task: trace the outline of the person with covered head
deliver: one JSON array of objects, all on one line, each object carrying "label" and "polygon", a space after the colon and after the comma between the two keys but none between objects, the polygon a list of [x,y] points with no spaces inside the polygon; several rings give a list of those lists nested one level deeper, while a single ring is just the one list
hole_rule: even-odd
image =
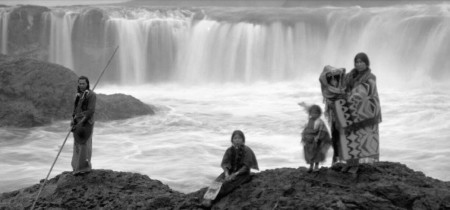
[{"label": "person with covered head", "polygon": [[332,164],[334,164],[341,161],[340,146],[340,136],[339,129],[340,131],[340,126],[337,121],[335,110],[335,104],[337,100],[344,99],[346,98],[345,86],[344,81],[346,69],[344,68],[338,68],[328,65],[324,67],[324,68],[319,78],[321,85],[321,91],[324,99],[325,107],[324,116],[328,121],[330,129],[333,152]]},{"label": "person with covered head", "polygon": [[76,175],[86,173],[91,171],[92,167],[91,163],[92,145],[92,136],[94,124],[94,117],[96,102],[96,94],[90,90],[89,79],[83,75],[78,78],[78,84],[76,97],[74,105],[74,109],[71,122],[72,130],[74,138],[74,142],[73,155],[71,164],[73,169],[73,174]]},{"label": "person with covered head", "polygon": [[224,172],[218,176],[212,186],[211,185],[205,194],[202,205],[206,207],[210,207],[214,201],[216,201],[223,197],[238,187],[245,183],[251,180],[250,168],[251,169],[259,170],[258,163],[255,155],[251,148],[245,145],[245,136],[243,132],[239,130],[235,130],[231,136],[231,141],[232,145],[226,150],[221,163],[221,166]]},{"label": "person with covered head", "polygon": [[378,124],[382,121],[380,103],[376,82],[376,77],[372,72],[369,59],[366,54],[361,52],[356,55],[354,59],[354,67],[345,77],[344,83],[346,88],[346,99],[337,103],[337,109],[338,121],[343,128],[343,134],[346,140],[343,146],[344,154],[344,158],[351,167],[349,172],[356,173],[359,163],[371,163],[379,160],[379,135]]}]

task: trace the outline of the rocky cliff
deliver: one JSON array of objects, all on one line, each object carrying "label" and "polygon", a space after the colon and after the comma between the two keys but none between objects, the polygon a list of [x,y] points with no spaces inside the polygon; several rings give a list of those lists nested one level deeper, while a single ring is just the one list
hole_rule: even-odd
[{"label": "rocky cliff", "polygon": [[[12,56],[0,55],[0,126],[6,126],[27,127],[44,125],[56,120],[69,120],[71,116],[73,109],[78,77],[74,72],[62,66],[33,59]],[[149,114],[154,114],[154,110],[149,106],[134,98],[123,94],[106,95],[102,94],[98,94],[96,110],[96,119],[102,121],[120,119]]]},{"label": "rocky cliff", "polygon": [[16,7],[11,7],[8,22],[8,30],[7,34],[8,40],[6,47],[11,54],[40,59],[47,60],[48,56],[48,50],[49,36],[47,35],[46,28],[42,26],[44,22],[43,15],[44,12],[50,11],[50,9],[46,7],[40,6],[23,5]]},{"label": "rocky cliff", "polygon": [[[343,164],[338,164],[330,168],[321,168],[319,172],[307,173],[307,168],[282,168],[263,171],[254,175],[252,181],[243,185],[219,201],[213,204],[212,209],[306,209],[450,209],[450,183],[430,178],[399,163],[385,162],[381,162],[371,165],[363,164],[357,174],[352,174],[341,172]],[[67,171],[49,180],[36,206],[42,209],[200,209],[199,204],[206,188],[187,194],[174,191],[159,181],[137,173],[119,172],[108,170],[94,170],[90,174],[79,176],[74,176]],[[1,194],[0,199],[0,209],[29,209],[41,185],[37,184],[27,188]]]}]

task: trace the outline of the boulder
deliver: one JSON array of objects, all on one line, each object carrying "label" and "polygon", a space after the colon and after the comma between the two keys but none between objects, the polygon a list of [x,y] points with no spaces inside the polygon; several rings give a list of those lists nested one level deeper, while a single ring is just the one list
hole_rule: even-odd
[{"label": "boulder", "polygon": [[55,120],[70,119],[77,82],[77,75],[70,70],[62,66],[32,59],[12,56],[0,55],[0,126],[9,126],[26,127],[37,126],[47,124]]},{"label": "boulder", "polygon": [[[321,168],[318,172],[308,173],[306,167],[294,168],[283,168],[267,170],[253,175],[253,179],[232,192],[214,204],[211,209],[358,209],[450,209],[450,183],[434,179],[426,176],[420,172],[414,171],[402,164],[389,162],[379,162],[371,165],[363,163],[356,174],[351,174],[341,171],[345,164],[338,164],[330,168]],[[36,205],[45,209],[198,209],[207,187],[194,192],[186,194],[174,191],[164,184],[145,175],[127,172],[119,172],[99,169],[85,175],[75,176],[68,172],[64,172],[48,181]],[[31,206],[40,187],[40,183],[30,187],[1,194],[0,199],[0,209],[26,209]]]},{"label": "boulder", "polygon": [[[181,197],[182,194],[171,190],[168,186],[157,180],[152,180],[148,176],[135,173],[123,172],[119,172],[108,170],[94,170],[87,175],[75,176],[68,172],[64,172],[48,181],[44,189],[41,194],[41,199],[37,202],[36,207],[66,209],[97,209],[101,208],[108,209],[127,209],[127,207],[145,209],[157,209],[175,205],[172,201],[177,197]],[[0,209],[22,209],[31,207],[35,197],[41,185],[37,184],[29,188],[2,194],[2,199]],[[22,198],[26,202],[21,202]]]},{"label": "boulder", "polygon": [[125,119],[129,118],[143,115],[154,114],[154,106],[148,105],[143,103],[139,100],[130,95],[120,94],[104,95],[106,94],[97,94],[96,112],[95,115],[96,120],[104,121],[107,120],[116,120]]},{"label": "boulder", "polygon": [[[73,109],[78,76],[72,71],[60,65],[50,63],[28,58],[0,55],[0,126],[28,127],[45,125],[57,120],[70,120]],[[96,113],[96,120],[104,121],[109,120],[123,119],[148,114],[154,114],[153,109],[149,106],[134,98],[123,94],[106,95],[102,94],[98,94]]]},{"label": "boulder", "polygon": [[43,14],[51,10],[45,6],[23,5],[22,6],[12,7],[8,20],[8,44],[7,48],[10,53],[14,55],[19,55],[25,57],[29,57],[47,60],[48,56],[48,49],[49,37],[47,33],[45,25],[50,23],[46,23]]}]

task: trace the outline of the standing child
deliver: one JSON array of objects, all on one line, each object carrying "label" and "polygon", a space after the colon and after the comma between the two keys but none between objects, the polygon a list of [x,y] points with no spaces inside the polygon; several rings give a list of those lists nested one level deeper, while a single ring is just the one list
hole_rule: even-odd
[{"label": "standing child", "polygon": [[326,127],[324,121],[320,117],[322,113],[321,108],[317,105],[312,105],[310,106],[303,106],[308,110],[309,119],[302,133],[302,142],[304,146],[304,156],[306,161],[310,166],[308,172],[317,171],[319,170],[319,163],[325,161],[327,152],[330,146],[330,138],[329,133]]}]

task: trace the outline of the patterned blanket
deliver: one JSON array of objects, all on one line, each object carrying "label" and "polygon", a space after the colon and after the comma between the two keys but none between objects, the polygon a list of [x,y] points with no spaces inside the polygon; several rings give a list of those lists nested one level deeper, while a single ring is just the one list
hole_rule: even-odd
[{"label": "patterned blanket", "polygon": [[339,133],[339,155],[342,160],[357,159],[367,157],[371,157],[378,158],[379,154],[379,135],[378,124],[381,120],[381,115],[380,104],[377,91],[375,75],[368,75],[364,81],[360,81],[350,90],[346,90],[346,84],[344,84],[344,79],[345,69],[326,66],[323,71],[319,79],[321,85],[322,93],[326,106],[325,116],[329,118],[330,124],[334,124]]}]

